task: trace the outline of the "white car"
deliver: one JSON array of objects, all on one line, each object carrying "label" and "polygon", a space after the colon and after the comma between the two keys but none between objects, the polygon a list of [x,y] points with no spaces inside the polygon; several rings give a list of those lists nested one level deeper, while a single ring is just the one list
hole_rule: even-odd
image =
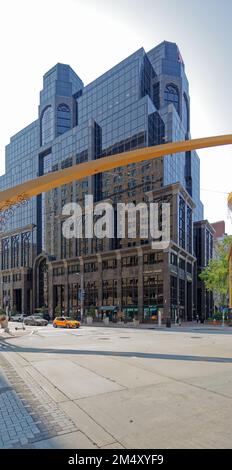
[{"label": "white car", "polygon": [[17,314],[10,316],[10,319],[9,320],[13,322],[23,322],[25,320],[26,316],[27,315],[21,314]]},{"label": "white car", "polygon": [[25,325],[34,326],[47,326],[48,322],[48,321],[40,317],[40,316],[33,315],[25,318],[24,323]]}]

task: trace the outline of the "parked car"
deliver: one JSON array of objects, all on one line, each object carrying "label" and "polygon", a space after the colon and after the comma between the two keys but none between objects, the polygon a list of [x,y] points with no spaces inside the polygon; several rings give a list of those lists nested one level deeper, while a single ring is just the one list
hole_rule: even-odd
[{"label": "parked car", "polygon": [[48,322],[48,321],[42,318],[41,317],[41,316],[32,315],[25,318],[24,323],[25,325],[34,326],[47,326]]},{"label": "parked car", "polygon": [[80,326],[80,322],[76,320],[72,319],[69,317],[56,317],[53,322],[53,327],[58,328],[56,327],[71,328],[79,328]]},{"label": "parked car", "polygon": [[26,316],[27,315],[21,314],[14,314],[16,315],[11,315],[10,317],[10,321],[17,322],[23,322],[25,320]]}]

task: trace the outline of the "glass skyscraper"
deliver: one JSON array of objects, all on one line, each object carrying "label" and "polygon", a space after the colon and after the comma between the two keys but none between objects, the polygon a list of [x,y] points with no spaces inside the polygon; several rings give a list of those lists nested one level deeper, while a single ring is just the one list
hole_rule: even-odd
[{"label": "glass skyscraper", "polygon": [[[165,41],[147,53],[141,48],[123,61],[86,86],[69,65],[58,64],[45,74],[40,98],[38,119],[14,136],[6,148],[6,174],[0,177],[0,189],[2,190],[38,176],[79,163],[122,152],[167,142],[190,139],[190,103],[188,85],[183,61],[176,44]],[[24,267],[32,270],[33,261],[42,251],[51,259],[64,259],[90,254],[103,250],[100,240],[91,244],[88,240],[68,241],[63,239],[61,234],[62,220],[60,216],[64,204],[69,201],[76,201],[82,203],[86,194],[93,194],[96,201],[110,197],[115,203],[120,200],[142,202],[145,193],[177,183],[181,184],[196,205],[194,210],[186,203],[184,207],[184,224],[187,231],[190,221],[203,219],[203,208],[200,198],[200,164],[198,154],[194,151],[173,155],[169,155],[161,159],[121,168],[66,185],[34,198],[16,209],[14,215],[7,219],[1,234],[1,269],[4,273],[8,269]],[[6,276],[4,294],[12,298],[14,292],[9,292],[8,280]],[[107,250],[125,247],[124,243],[107,246]],[[192,249],[187,242],[181,247],[192,254]],[[29,296],[30,284],[25,284],[25,297]],[[27,246],[24,246],[25,234],[30,234],[27,238]],[[31,250],[30,255],[26,256],[26,249]]]}]

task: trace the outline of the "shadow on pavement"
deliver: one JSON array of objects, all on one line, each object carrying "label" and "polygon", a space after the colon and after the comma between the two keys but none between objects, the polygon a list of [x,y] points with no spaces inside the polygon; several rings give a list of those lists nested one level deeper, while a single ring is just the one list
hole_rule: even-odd
[{"label": "shadow on pavement", "polygon": [[8,344],[6,339],[0,339],[0,345],[4,342],[4,352],[13,351],[17,353],[40,353],[66,355],[90,355],[101,356],[124,357],[132,357],[148,359],[174,360],[177,361],[205,362],[222,363],[228,363],[232,364],[232,357],[199,356],[189,355],[168,354],[154,353],[146,353],[134,351],[101,351],[97,350],[73,349],[63,349],[41,348],[36,348],[14,345]]}]

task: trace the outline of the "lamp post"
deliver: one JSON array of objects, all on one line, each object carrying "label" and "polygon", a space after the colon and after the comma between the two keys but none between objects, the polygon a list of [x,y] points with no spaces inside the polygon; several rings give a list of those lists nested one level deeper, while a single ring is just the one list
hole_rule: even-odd
[{"label": "lamp post", "polygon": [[81,286],[80,291],[81,289],[80,296],[81,310],[80,314],[81,312],[81,321],[83,320],[84,308],[84,278],[83,273],[79,272],[77,272],[76,275],[79,276],[80,276],[80,284]]}]

